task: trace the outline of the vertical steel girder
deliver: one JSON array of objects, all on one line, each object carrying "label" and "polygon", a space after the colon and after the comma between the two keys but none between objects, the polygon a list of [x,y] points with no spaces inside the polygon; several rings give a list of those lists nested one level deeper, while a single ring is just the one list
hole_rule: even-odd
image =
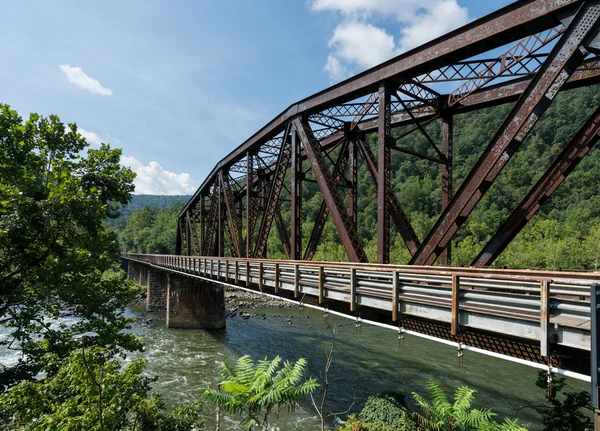
[{"label": "vertical steel girder", "polygon": [[432,265],[470,214],[479,201],[540,117],[546,110],[557,93],[575,69],[581,63],[588,52],[583,46],[586,37],[595,37],[594,29],[600,15],[600,1],[590,1],[583,3],[563,35],[556,44],[547,59],[519,99],[490,143],[468,175],[446,209],[439,218],[435,225],[410,263],[417,265]]},{"label": "vertical steel girder", "polygon": [[579,162],[600,139],[600,109],[599,107],[548,169],[541,178],[502,226],[490,240],[479,255],[473,260],[472,266],[480,267],[491,265],[495,260],[540,208],[543,202],[547,200]]},{"label": "vertical steel girder", "polygon": [[300,117],[295,117],[293,122],[299,135],[310,163],[320,190],[332,216],[332,218],[342,243],[348,255],[350,261],[355,262],[368,262],[367,258],[356,230],[348,216],[342,197],[338,189],[334,184],[334,180],[327,168],[321,146],[313,134],[306,120],[301,120]]},{"label": "vertical steel girder", "polygon": [[390,253],[390,211],[389,206],[391,191],[390,164],[391,118],[391,89],[389,83],[382,82],[379,86],[378,132],[377,187],[377,262],[386,264],[389,263]]},{"label": "vertical steel girder", "polygon": [[200,233],[199,236],[199,244],[198,246],[199,254],[202,254],[205,245],[206,239],[205,233],[206,231],[205,227],[206,223],[205,206],[205,201],[204,196],[201,195],[199,198],[199,212],[198,216]]},{"label": "vertical steel girder", "polygon": [[289,139],[290,127],[288,124],[283,136],[281,147],[271,185],[267,199],[265,203],[261,225],[254,254],[254,258],[262,258],[266,257],[267,242],[270,229],[278,206],[280,194],[284,183],[286,171],[291,158],[291,139]]},{"label": "vertical steel girder", "polygon": [[[452,176],[453,154],[453,117],[451,113],[446,112],[442,114],[442,134],[444,163],[442,165],[442,192],[441,207],[442,213],[446,209],[452,197],[453,189]],[[441,255],[441,263],[446,266],[451,265],[451,246],[450,242]]]},{"label": "vertical steel girder", "polygon": [[231,197],[230,186],[228,179],[228,174],[224,174],[221,171],[220,175],[221,189],[223,199],[225,204],[228,221],[227,227],[229,230],[230,244],[232,248],[232,252],[235,253],[235,257],[244,257],[244,249],[241,228],[241,223],[234,203]]},{"label": "vertical steel girder", "polygon": [[353,136],[348,143],[348,173],[347,177],[348,183],[348,214],[356,230],[357,229],[358,199],[358,186],[357,163],[357,149],[356,136]]},{"label": "vertical steel girder", "polygon": [[225,213],[224,208],[224,202],[221,191],[223,187],[222,178],[222,171],[217,179],[219,186],[217,200],[218,203],[217,208],[218,213],[217,214],[217,256],[223,257],[225,252],[225,226],[224,217]]},{"label": "vertical steel girder", "polygon": [[291,233],[290,256],[291,260],[300,260],[302,256],[302,184],[303,176],[301,152],[301,148],[300,141],[295,130],[294,130],[291,137],[292,141],[291,168]]},{"label": "vertical steel girder", "polygon": [[218,178],[213,185],[212,191],[210,212],[206,229],[206,234],[205,247],[202,254],[206,256],[215,254],[218,250],[217,246],[218,238],[215,238],[215,232],[217,229],[219,210],[218,211],[219,201],[219,189]]},{"label": "vertical steel girder", "polygon": [[190,215],[190,211],[186,211],[186,217],[187,225],[188,233],[187,231],[188,243],[189,243],[188,248],[190,252],[189,255],[196,255],[200,254],[198,239],[195,228],[195,224]]},{"label": "vertical steel girder", "polygon": [[[304,256],[304,260],[312,260],[316,251],[329,214],[329,208],[324,198],[315,221]],[[344,174],[348,161],[348,141],[346,138],[342,143],[338,157],[332,175],[333,186],[338,189],[344,178]],[[356,230],[356,224],[351,216],[351,218]]]},{"label": "vertical steel girder", "polygon": [[[403,239],[411,255],[414,255],[418,249],[420,245],[418,238],[407,216],[403,210],[397,198],[393,192],[388,196],[391,209],[391,217],[396,227]],[[374,155],[369,147],[363,139],[357,139],[358,148],[369,172],[376,187],[378,187],[377,168],[376,160]]]}]

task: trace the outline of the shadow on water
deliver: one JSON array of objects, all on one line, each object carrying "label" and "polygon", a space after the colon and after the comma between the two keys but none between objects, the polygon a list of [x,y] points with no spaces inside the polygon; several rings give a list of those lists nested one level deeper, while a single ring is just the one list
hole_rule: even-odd
[{"label": "shadow on water", "polygon": [[[517,416],[512,407],[539,403],[543,398],[543,391],[535,386],[537,370],[466,351],[464,367],[458,368],[456,348],[407,335],[403,349],[399,347],[396,332],[363,324],[360,334],[356,334],[354,322],[331,316],[328,321],[341,324],[336,340],[336,349],[330,376],[330,394],[327,411],[344,411],[355,401],[354,410],[359,410],[368,396],[385,391],[393,391],[403,393],[410,407],[414,407],[411,392],[425,393],[425,383],[430,377],[439,382],[451,394],[459,385],[467,385],[477,390],[476,406],[491,408],[501,416]],[[159,374],[158,389],[170,403],[174,404],[197,398],[202,387],[215,386],[218,381],[218,364],[223,361],[233,362],[245,353],[257,359],[279,355],[288,360],[295,360],[301,357],[308,357],[311,371],[322,372],[331,341],[321,313],[306,309],[302,317],[297,309],[282,309],[252,309],[252,313],[263,313],[267,318],[255,317],[247,319],[237,316],[227,320],[227,329],[216,331],[190,330],[167,330],[164,326],[164,313],[147,313],[153,320],[151,327],[138,322],[135,331],[145,340],[150,372]],[[283,430],[316,429],[315,414],[308,401],[293,415],[284,414],[274,423]],[[527,408],[519,413],[520,423],[532,430],[541,430],[539,415]],[[571,381],[574,390],[587,390],[587,384]],[[236,423],[228,424],[235,430]]]}]

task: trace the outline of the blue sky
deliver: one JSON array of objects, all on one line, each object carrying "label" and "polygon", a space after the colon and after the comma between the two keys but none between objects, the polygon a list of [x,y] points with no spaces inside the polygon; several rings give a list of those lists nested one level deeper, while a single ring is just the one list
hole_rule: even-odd
[{"label": "blue sky", "polygon": [[136,193],[176,194],[193,192],[218,161],[291,103],[505,5],[511,1],[447,0],[284,0],[112,1],[23,1],[3,3],[3,36],[0,40],[4,60],[0,64],[0,102],[9,104],[25,117],[30,112],[59,115],[65,122],[76,122],[82,134],[95,146],[101,141],[123,148],[123,162],[137,171]]}]

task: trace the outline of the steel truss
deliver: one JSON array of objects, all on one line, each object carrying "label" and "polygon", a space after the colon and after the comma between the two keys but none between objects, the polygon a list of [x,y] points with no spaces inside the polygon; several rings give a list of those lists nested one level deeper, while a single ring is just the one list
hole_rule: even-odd
[{"label": "steel truss", "polygon": [[[267,242],[274,221],[284,255],[291,260],[311,260],[315,255],[325,223],[331,218],[350,261],[367,262],[367,257],[359,233],[357,168],[365,166],[377,190],[377,262],[389,263],[391,229],[395,229],[403,239],[415,265],[451,264],[450,245],[452,239],[559,91],[600,83],[600,62],[593,56],[599,51],[596,36],[599,30],[600,0],[524,0],[508,6],[411,51],[307,98],[289,107],[218,163],[180,214],[176,242],[177,254],[267,258]],[[390,184],[390,160],[392,151],[440,164],[442,171],[442,214],[425,238],[420,241]],[[558,186],[598,139],[598,113],[595,113],[476,258],[472,265],[488,267]],[[453,120],[456,115],[509,102],[516,102],[506,119],[459,188],[453,189]],[[307,243],[302,245],[302,182],[315,181],[324,199]],[[413,133],[421,133],[429,144],[428,152],[421,153],[402,147],[402,138]],[[440,143],[428,132],[427,126],[434,122],[441,122],[442,136]],[[436,91],[440,82],[455,88],[445,94]],[[365,136],[372,133],[377,135],[377,147],[371,147]],[[281,215],[289,200],[290,219]],[[307,166],[313,179],[307,178]],[[402,126],[401,134],[393,131]]]}]

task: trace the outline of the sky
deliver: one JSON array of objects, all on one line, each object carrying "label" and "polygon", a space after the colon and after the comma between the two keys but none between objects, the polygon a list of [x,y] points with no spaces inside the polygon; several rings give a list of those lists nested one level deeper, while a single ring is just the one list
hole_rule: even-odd
[{"label": "sky", "polygon": [[66,123],[76,123],[80,132],[93,147],[105,142],[123,149],[122,163],[137,172],[136,194],[192,194],[217,162],[292,103],[506,5],[512,2],[503,0],[239,0],[105,0],[101,2],[72,0],[4,0],[2,4],[3,30],[0,47],[4,60],[0,62],[0,103],[6,103],[26,118],[31,111],[43,115],[56,114]]}]

